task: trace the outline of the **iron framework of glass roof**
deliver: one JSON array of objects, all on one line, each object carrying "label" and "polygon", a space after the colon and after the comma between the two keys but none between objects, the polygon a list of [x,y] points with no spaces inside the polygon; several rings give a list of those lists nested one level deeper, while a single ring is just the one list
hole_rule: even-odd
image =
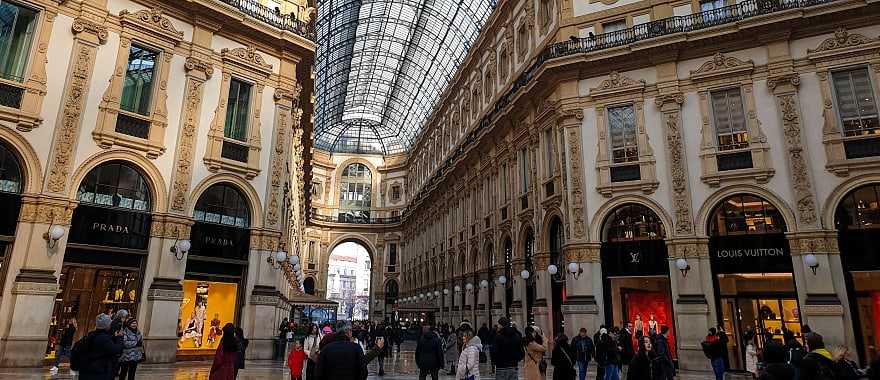
[{"label": "iron framework of glass roof", "polygon": [[336,152],[392,154],[406,152],[416,140],[440,96],[462,62],[496,3],[491,0],[318,0],[316,77],[315,146],[319,149]]}]

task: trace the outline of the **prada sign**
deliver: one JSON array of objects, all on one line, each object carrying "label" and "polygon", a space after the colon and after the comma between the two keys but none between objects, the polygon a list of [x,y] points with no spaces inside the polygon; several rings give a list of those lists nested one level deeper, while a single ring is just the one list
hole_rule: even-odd
[{"label": "prada sign", "polygon": [[603,243],[601,247],[601,261],[604,276],[636,276],[659,275],[669,275],[669,266],[665,241],[661,240],[653,240],[610,242]]},{"label": "prada sign", "polygon": [[783,233],[774,234],[748,235],[711,237],[709,247],[710,259],[714,273],[792,273],[792,264],[788,242]]},{"label": "prada sign", "polygon": [[193,225],[190,239],[192,244],[190,254],[194,255],[239,260],[247,260],[250,244],[250,233],[249,229],[217,224],[197,222]]},{"label": "prada sign", "polygon": [[87,205],[80,205],[75,209],[71,227],[69,242],[73,243],[132,249],[146,250],[148,246],[151,218],[151,214],[128,210],[124,210],[91,206]]}]

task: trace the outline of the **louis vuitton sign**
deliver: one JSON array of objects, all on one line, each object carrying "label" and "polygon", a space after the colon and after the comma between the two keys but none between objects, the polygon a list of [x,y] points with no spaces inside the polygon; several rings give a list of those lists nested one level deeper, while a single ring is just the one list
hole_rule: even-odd
[{"label": "louis vuitton sign", "polygon": [[711,264],[715,273],[789,273],[793,270],[788,242],[784,234],[778,233],[776,234],[764,234],[711,237],[709,247]]}]

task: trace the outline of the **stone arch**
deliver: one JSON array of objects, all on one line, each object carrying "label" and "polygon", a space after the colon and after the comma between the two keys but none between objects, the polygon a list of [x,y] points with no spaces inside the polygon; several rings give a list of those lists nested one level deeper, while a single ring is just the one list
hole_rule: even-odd
[{"label": "stone arch", "polygon": [[490,237],[484,242],[482,250],[483,254],[482,258],[486,260],[484,265],[488,265],[486,269],[490,269],[498,263],[496,252],[497,248],[496,244],[493,238]]},{"label": "stone arch", "polygon": [[774,206],[780,213],[783,217],[786,225],[786,232],[796,232],[797,226],[795,217],[788,203],[774,193],[764,188],[752,185],[735,185],[717,191],[709,196],[704,202],[697,215],[696,225],[697,225],[698,236],[707,236],[709,221],[712,212],[719,203],[729,197],[738,194],[748,194],[760,197]]},{"label": "stone arch", "polygon": [[514,241],[509,231],[503,231],[496,242],[495,248],[496,260],[496,265],[503,265],[505,261],[504,252],[506,243],[509,239],[511,246],[511,250],[515,249],[514,248]]},{"label": "stone arch", "polygon": [[525,259],[524,253],[525,243],[527,235],[527,231],[531,230],[532,234],[534,240],[532,249],[534,255],[538,238],[536,238],[537,234],[535,229],[531,221],[522,224],[518,232],[517,238],[514,242],[513,246],[514,252],[513,257],[516,259]]},{"label": "stone arch", "polygon": [[550,228],[554,218],[558,219],[562,226],[563,235],[565,235],[566,229],[565,219],[561,211],[557,207],[553,207],[546,212],[542,220],[541,225],[542,226],[540,239],[536,239],[536,248],[545,251],[549,250],[550,244]]},{"label": "stone arch", "polygon": [[371,176],[371,192],[370,197],[371,207],[377,207],[380,190],[378,180],[378,171],[377,167],[367,160],[359,157],[353,157],[347,159],[336,166],[334,172],[336,189],[334,189],[337,195],[332,201],[339,202],[339,191],[342,181],[342,173],[345,168],[352,164],[359,163],[365,165],[370,170]]},{"label": "stone arch", "polygon": [[263,226],[263,215],[261,202],[257,192],[249,182],[238,176],[226,173],[219,173],[205,178],[193,189],[187,210],[189,216],[193,215],[195,206],[202,193],[210,187],[216,184],[225,182],[231,184],[239,190],[245,196],[249,203],[251,210],[251,216],[250,229],[259,228]]},{"label": "stone arch", "polygon": [[836,186],[828,196],[823,206],[822,221],[822,226],[827,229],[835,229],[835,214],[838,206],[843,199],[854,190],[865,185],[874,184],[880,184],[880,174],[864,174],[850,178]]},{"label": "stone arch", "polygon": [[68,197],[71,201],[76,199],[79,184],[83,181],[86,175],[99,166],[110,161],[122,161],[130,164],[140,172],[148,183],[151,193],[153,205],[151,212],[157,213],[167,212],[167,188],[161,173],[155,165],[149,160],[143,156],[127,150],[120,150],[109,150],[100,152],[86,159],[74,172],[71,178],[71,185],[68,192]]},{"label": "stone arch", "polygon": [[352,242],[363,246],[366,250],[370,258],[371,267],[376,264],[376,253],[378,252],[375,246],[370,239],[360,234],[354,233],[347,233],[337,237],[331,241],[326,252],[328,256],[337,247],[343,243],[348,242]]},{"label": "stone arch", "polygon": [[590,237],[593,242],[601,242],[603,238],[602,235],[602,229],[609,215],[619,207],[628,204],[637,204],[646,207],[655,213],[661,220],[667,236],[671,236],[671,230],[673,227],[671,217],[662,206],[651,198],[637,195],[627,195],[618,197],[606,202],[599,208],[591,219],[590,232]]},{"label": "stone arch", "polygon": [[13,154],[17,156],[24,180],[22,184],[22,194],[29,193],[33,194],[41,192],[42,182],[42,169],[39,157],[33,147],[20,134],[9,128],[0,128],[0,142],[5,143]]}]

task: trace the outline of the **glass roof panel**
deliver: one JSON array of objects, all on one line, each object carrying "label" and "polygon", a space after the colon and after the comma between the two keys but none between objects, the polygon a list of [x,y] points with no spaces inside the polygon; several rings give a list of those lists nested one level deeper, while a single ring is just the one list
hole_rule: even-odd
[{"label": "glass roof panel", "polygon": [[454,74],[492,10],[494,2],[486,0],[323,0],[318,2],[316,80],[315,146],[321,149],[336,152],[347,152],[393,154],[407,151],[417,138],[443,90]]}]

